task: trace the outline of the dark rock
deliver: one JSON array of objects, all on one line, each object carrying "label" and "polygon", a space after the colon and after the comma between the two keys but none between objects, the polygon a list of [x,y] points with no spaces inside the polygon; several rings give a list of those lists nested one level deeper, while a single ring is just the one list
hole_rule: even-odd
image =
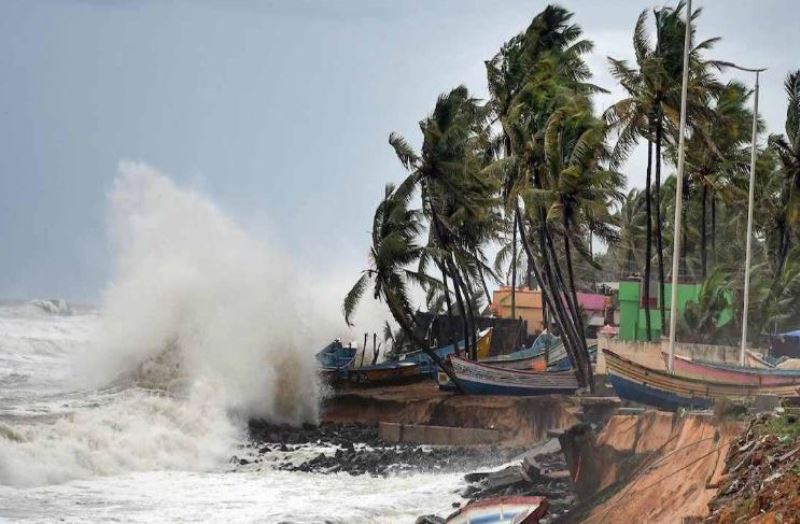
[{"label": "dark rock", "polygon": [[445,520],[441,518],[434,515],[425,515],[425,516],[418,517],[414,524],[444,524]]}]

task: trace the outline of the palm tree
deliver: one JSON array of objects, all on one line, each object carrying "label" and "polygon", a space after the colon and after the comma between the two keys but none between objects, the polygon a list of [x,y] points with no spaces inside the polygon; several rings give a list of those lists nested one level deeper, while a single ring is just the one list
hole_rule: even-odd
[{"label": "palm tree", "polygon": [[772,135],[769,139],[769,144],[772,150],[776,152],[781,163],[783,184],[781,189],[780,202],[781,212],[776,225],[779,237],[776,253],[776,273],[780,273],[781,269],[785,264],[793,242],[797,243],[800,232],[800,69],[789,74],[784,83],[788,99],[787,115],[785,129],[786,135]]},{"label": "palm tree", "polygon": [[[675,136],[678,127],[685,23],[681,16],[685,6],[682,1],[673,9],[667,7],[653,10],[656,38],[652,45],[646,27],[648,12],[644,11],[639,15],[634,30],[633,43],[636,59],[636,68],[629,66],[625,60],[609,58],[612,73],[628,93],[628,97],[619,101],[606,111],[604,118],[618,130],[618,140],[614,150],[614,168],[626,159],[636,142],[643,137],[647,142],[648,157],[644,195],[647,226],[645,247],[643,295],[645,306],[646,331],[648,340],[653,337],[649,310],[652,249],[652,232],[655,231],[659,279],[659,305],[661,325],[665,326],[664,288],[665,276],[663,254],[663,225],[661,214],[661,170],[662,148],[666,139],[665,134]],[[718,39],[712,38],[693,45],[690,51],[689,111],[691,115],[703,114],[705,102],[718,85],[710,73],[710,67],[716,63],[702,59],[702,53],[710,49]],[[690,15],[693,22],[701,13],[699,9]],[[655,160],[655,182],[652,176]]]},{"label": "palm tree", "polygon": [[750,127],[752,120],[752,113],[745,107],[750,93],[740,82],[729,82],[722,90],[712,96],[709,109],[704,117],[696,119],[693,132],[687,143],[687,162],[690,187],[695,184],[701,188],[699,222],[701,276],[705,278],[708,274],[708,206],[710,198],[712,219],[711,236],[712,244],[715,248],[716,206],[717,194],[724,188],[725,180],[746,176],[749,169],[749,154],[742,146],[750,140]]},{"label": "palm tree", "polygon": [[425,352],[435,364],[448,374],[455,384],[459,384],[457,379],[441,359],[418,334],[416,319],[410,301],[408,292],[409,284],[436,285],[435,279],[416,271],[409,269],[423,254],[424,248],[417,243],[417,238],[422,231],[421,213],[408,207],[412,192],[403,187],[397,188],[390,183],[385,187],[384,198],[378,206],[374,215],[372,227],[372,243],[369,254],[370,267],[363,271],[361,276],[346,296],[343,303],[343,314],[349,326],[356,308],[371,282],[373,298],[384,302],[395,320],[407,337]]},{"label": "palm tree", "polygon": [[[482,288],[487,300],[491,300],[485,281],[486,275],[495,278],[483,252],[482,245],[496,236],[500,219],[496,211],[497,185],[482,170],[486,161],[485,152],[488,142],[488,129],[486,123],[486,110],[470,95],[464,85],[440,96],[431,115],[419,123],[423,138],[421,153],[416,153],[404,138],[396,134],[391,135],[389,141],[409,175],[402,185],[409,188],[419,188],[422,200],[422,209],[431,226],[427,252],[441,271],[443,281],[452,280],[457,303],[464,319],[464,338],[474,357],[476,349],[474,344],[476,329],[475,298]],[[424,267],[430,258],[424,255],[421,259]]]},{"label": "palm tree", "polygon": [[632,188],[623,199],[615,215],[615,221],[618,227],[618,241],[610,245],[609,249],[612,253],[616,253],[615,258],[617,266],[623,270],[626,276],[636,273],[641,264],[641,257],[639,253],[639,246],[643,245],[645,226],[644,201],[642,192],[636,188]]},{"label": "palm tree", "polygon": [[544,145],[547,124],[553,114],[566,107],[590,108],[589,96],[600,89],[586,82],[591,76],[582,56],[593,48],[591,42],[581,39],[582,29],[571,23],[572,13],[560,7],[549,6],[534,18],[527,30],[506,43],[497,55],[486,64],[492,98],[490,106],[502,130],[502,156],[488,168],[494,175],[504,180],[503,191],[506,212],[515,215],[514,221],[524,250],[547,306],[565,341],[565,345],[581,385],[592,387],[593,381],[585,339],[582,335],[582,317],[562,267],[564,253],[557,248],[554,238],[559,233],[547,219],[547,200],[543,195],[552,189],[552,184],[556,177],[549,174]]}]

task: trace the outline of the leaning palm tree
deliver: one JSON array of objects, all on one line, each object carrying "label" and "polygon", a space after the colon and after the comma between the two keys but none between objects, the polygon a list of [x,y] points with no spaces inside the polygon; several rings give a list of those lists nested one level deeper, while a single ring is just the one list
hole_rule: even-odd
[{"label": "leaning palm tree", "polygon": [[[491,300],[485,280],[487,276],[494,279],[494,274],[485,257],[482,246],[496,237],[500,218],[496,211],[496,198],[497,188],[495,182],[482,171],[488,139],[485,109],[470,95],[465,87],[461,86],[440,96],[431,115],[419,123],[423,138],[421,150],[418,154],[403,137],[393,133],[389,141],[409,175],[401,186],[420,189],[423,213],[431,225],[426,254],[421,257],[422,266],[433,260],[442,275],[443,284],[451,281],[457,304],[464,320],[464,343],[475,357],[476,307],[474,297],[481,291]],[[449,285],[445,290],[445,297],[449,296]]]},{"label": "leaning palm tree", "polygon": [[503,196],[506,214],[513,213],[520,240],[547,307],[564,341],[567,352],[575,368],[579,383],[586,388],[594,386],[585,338],[581,335],[583,319],[571,292],[563,267],[564,254],[556,242],[559,233],[547,219],[548,202],[543,195],[552,188],[553,177],[549,175],[545,156],[544,137],[548,119],[560,109],[576,103],[583,104],[599,89],[587,82],[591,75],[583,57],[592,47],[591,42],[581,39],[582,29],[571,23],[572,13],[558,6],[548,6],[534,18],[527,30],[510,40],[487,65],[493,113],[501,128],[504,147],[501,157],[488,168],[496,178],[504,179]]},{"label": "leaning palm tree", "polygon": [[391,183],[385,187],[384,197],[374,213],[371,236],[372,242],[369,254],[370,267],[365,269],[343,301],[343,314],[348,325],[352,325],[352,317],[359,302],[371,283],[373,298],[384,302],[395,320],[407,337],[420,348],[458,385],[457,379],[436,352],[431,349],[419,332],[416,319],[409,297],[409,286],[413,284],[436,285],[436,280],[429,276],[409,268],[418,261],[425,249],[416,242],[423,229],[420,210],[409,209],[409,201],[413,192],[407,187],[396,188]]}]

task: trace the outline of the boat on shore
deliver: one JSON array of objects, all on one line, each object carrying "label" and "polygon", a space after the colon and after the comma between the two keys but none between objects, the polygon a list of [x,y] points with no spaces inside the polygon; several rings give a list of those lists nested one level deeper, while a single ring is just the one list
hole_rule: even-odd
[{"label": "boat on shore", "polygon": [[548,503],[545,497],[525,496],[505,496],[474,501],[450,515],[445,522],[449,524],[536,524],[546,515],[548,508]]},{"label": "boat on shore", "polygon": [[402,362],[387,361],[379,364],[347,369],[347,380],[352,384],[362,386],[374,386],[389,385],[409,383],[427,378],[427,376],[420,373],[419,364],[412,362]]},{"label": "boat on shore", "polygon": [[577,380],[573,371],[551,372],[535,372],[501,368],[469,360],[453,354],[449,359],[453,372],[460,382],[465,393],[477,395],[532,396],[551,394],[573,394],[579,388]]},{"label": "boat on shore", "polygon": [[557,347],[559,343],[559,339],[545,332],[540,334],[529,348],[523,348],[508,354],[479,360],[484,364],[507,369],[512,369],[534,371],[545,371],[547,367],[547,359],[548,352]]},{"label": "boat on shore", "polygon": [[724,398],[753,398],[760,395],[787,397],[794,397],[800,395],[800,385],[788,383],[761,386],[742,383],[722,383],[688,377],[677,373],[653,369],[621,356],[607,349],[603,349],[610,382],[621,399],[627,400],[669,410],[681,408],[707,409],[717,400]]},{"label": "boat on shore", "polygon": [[357,349],[351,346],[344,346],[340,340],[336,339],[318,352],[315,356],[321,367],[327,369],[340,368],[348,365],[352,362],[356,355]]},{"label": "boat on shore", "polygon": [[353,365],[357,352],[356,348],[349,346],[345,346],[337,339],[318,352],[315,357],[320,365],[319,372],[321,382],[332,386],[338,382],[347,378],[347,371]]},{"label": "boat on shore", "polygon": [[[554,337],[556,342],[554,346],[549,350],[547,361],[547,369],[551,371],[563,371],[572,369],[572,365],[564,345],[558,337]],[[596,340],[587,340],[587,348],[589,351],[590,359],[594,360],[596,357],[597,349],[598,345]]]},{"label": "boat on shore", "polygon": [[[435,377],[438,370],[436,365],[427,353],[421,350],[417,350],[412,352],[404,354],[397,359],[397,362],[413,362],[418,364],[419,368],[419,373],[425,376]],[[479,354],[484,353],[488,354],[489,348],[491,344],[492,328],[488,328],[479,332],[477,337],[478,351]],[[450,355],[456,353],[456,346],[459,351],[463,351],[465,344],[463,339],[456,344],[449,344],[433,350],[443,361]]]},{"label": "boat on shore", "polygon": [[[693,378],[721,383],[739,383],[757,386],[765,386],[782,385],[787,383],[800,385],[800,370],[790,370],[784,369],[747,367],[730,364],[697,360],[681,355],[674,355],[673,365],[674,369],[678,374]],[[669,355],[664,355],[665,362]]]}]

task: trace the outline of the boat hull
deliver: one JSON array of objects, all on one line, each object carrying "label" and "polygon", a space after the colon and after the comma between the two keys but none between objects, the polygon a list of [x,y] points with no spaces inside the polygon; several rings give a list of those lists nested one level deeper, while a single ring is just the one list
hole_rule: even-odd
[{"label": "boat hull", "polygon": [[499,497],[472,502],[449,516],[445,524],[537,524],[547,512],[548,506],[547,500],[542,497],[512,496]]},{"label": "boat hull", "polygon": [[723,398],[752,398],[759,395],[790,397],[797,396],[800,385],[786,383],[778,385],[760,386],[738,383],[718,383],[689,377],[676,373],[652,369],[632,361],[604,348],[609,378],[617,393],[622,399],[671,410],[681,407],[698,408],[708,407],[716,400]]},{"label": "boat hull", "polygon": [[393,362],[390,363],[358,368],[353,368],[348,370],[348,381],[353,384],[361,386],[374,386],[407,383],[419,380],[426,378],[426,375],[421,375],[418,364],[411,362]]},{"label": "boat hull", "polygon": [[546,371],[546,353],[543,351],[526,357],[524,353],[530,350],[521,350],[521,351],[509,354],[504,356],[481,360],[482,363],[493,366],[505,369],[536,371]]},{"label": "boat hull", "polygon": [[481,395],[534,396],[552,394],[573,394],[578,388],[577,380],[573,372],[534,372],[504,369],[477,362],[470,361],[454,355],[449,358],[453,371],[467,394]]},{"label": "boat hull", "polygon": [[[789,383],[800,385],[800,371],[794,370],[781,370],[732,366],[693,360],[676,354],[673,362],[675,371],[679,374],[694,378],[721,383],[738,383],[759,386],[771,386]],[[665,354],[665,359],[669,358]]]},{"label": "boat hull", "polygon": [[[419,374],[429,377],[436,377],[437,367],[428,354],[421,350],[405,354],[397,362],[413,362],[419,365]],[[491,340],[492,328],[488,328],[478,334],[478,351],[480,355],[483,352],[487,352],[491,344]],[[433,350],[440,358],[444,360],[450,355],[454,353],[456,345],[450,344]],[[465,344],[463,340],[457,343],[458,350],[463,350]]]},{"label": "boat hull", "polygon": [[619,375],[609,374],[609,380],[617,394],[622,399],[632,401],[669,411],[674,411],[680,408],[697,409],[706,409],[710,407],[712,402],[709,398],[683,397],[670,392],[650,387],[645,383],[633,381]]}]

